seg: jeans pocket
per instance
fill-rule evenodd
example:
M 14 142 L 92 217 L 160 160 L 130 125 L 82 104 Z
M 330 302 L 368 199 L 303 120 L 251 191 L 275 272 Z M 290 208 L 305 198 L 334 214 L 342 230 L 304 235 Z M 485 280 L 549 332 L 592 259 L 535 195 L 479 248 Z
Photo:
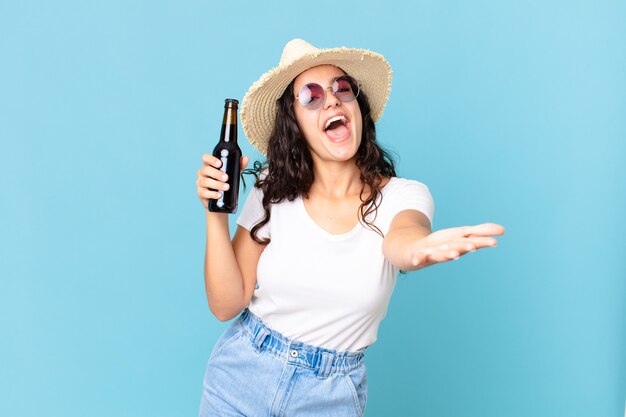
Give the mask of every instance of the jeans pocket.
M 367 375 L 366 369 L 364 364 L 344 375 L 346 380 L 349 384 L 354 397 L 357 408 L 360 414 L 364 412 L 367 400 Z
M 243 329 L 237 318 L 225 331 L 224 331 L 216 343 L 211 352 L 209 359 L 210 360 L 214 359 L 222 350 L 234 341 L 243 333 Z

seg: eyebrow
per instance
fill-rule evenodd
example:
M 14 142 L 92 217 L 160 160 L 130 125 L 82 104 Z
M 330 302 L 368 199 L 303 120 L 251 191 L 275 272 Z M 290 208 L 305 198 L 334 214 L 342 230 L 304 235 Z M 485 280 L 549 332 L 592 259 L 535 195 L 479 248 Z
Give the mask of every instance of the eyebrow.
M 342 74 L 334 76 L 328 79 L 328 83 L 331 83 L 336 79 L 343 76 L 347 75 L 346 73 L 342 73 Z M 316 81 L 310 81 L 305 83 L 301 85 L 303 86 L 312 83 L 320 84 Z M 295 84 L 294 87 L 295 89 Z

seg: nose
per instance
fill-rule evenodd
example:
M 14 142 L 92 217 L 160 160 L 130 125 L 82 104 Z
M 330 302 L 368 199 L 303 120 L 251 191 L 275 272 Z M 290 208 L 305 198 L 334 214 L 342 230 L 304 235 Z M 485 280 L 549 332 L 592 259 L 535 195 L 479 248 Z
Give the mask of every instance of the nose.
M 326 91 L 325 103 L 324 104 L 324 109 L 328 109 L 332 107 L 341 105 L 341 100 L 338 99 L 332 91 L 332 87 L 329 87 Z

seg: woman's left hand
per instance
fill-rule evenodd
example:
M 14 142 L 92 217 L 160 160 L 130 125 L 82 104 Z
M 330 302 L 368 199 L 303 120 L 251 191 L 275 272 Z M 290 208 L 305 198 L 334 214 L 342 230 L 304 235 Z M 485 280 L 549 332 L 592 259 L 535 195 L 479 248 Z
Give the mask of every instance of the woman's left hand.
M 493 223 L 485 223 L 473 226 L 463 226 L 439 230 L 417 241 L 410 247 L 412 264 L 415 269 L 420 269 L 438 263 L 457 259 L 461 256 L 481 248 L 498 245 L 496 239 L 489 236 L 499 235 L 503 235 L 505 230 L 503 226 Z

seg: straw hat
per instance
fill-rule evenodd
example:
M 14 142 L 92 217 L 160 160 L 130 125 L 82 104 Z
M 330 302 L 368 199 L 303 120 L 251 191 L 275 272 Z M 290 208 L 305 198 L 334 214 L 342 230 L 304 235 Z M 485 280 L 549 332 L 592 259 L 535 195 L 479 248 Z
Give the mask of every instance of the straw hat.
M 320 65 L 329 64 L 339 67 L 358 81 L 369 99 L 372 117 L 375 122 L 382 116 L 391 88 L 392 71 L 388 62 L 381 54 L 368 50 L 343 47 L 327 49 L 319 49 L 301 39 L 293 39 L 285 45 L 279 65 L 262 75 L 250 88 L 243 98 L 241 113 L 242 127 L 251 144 L 257 148 L 262 154 L 266 156 L 269 137 L 273 128 L 277 111 L 277 101 L 294 78 L 307 69 Z

